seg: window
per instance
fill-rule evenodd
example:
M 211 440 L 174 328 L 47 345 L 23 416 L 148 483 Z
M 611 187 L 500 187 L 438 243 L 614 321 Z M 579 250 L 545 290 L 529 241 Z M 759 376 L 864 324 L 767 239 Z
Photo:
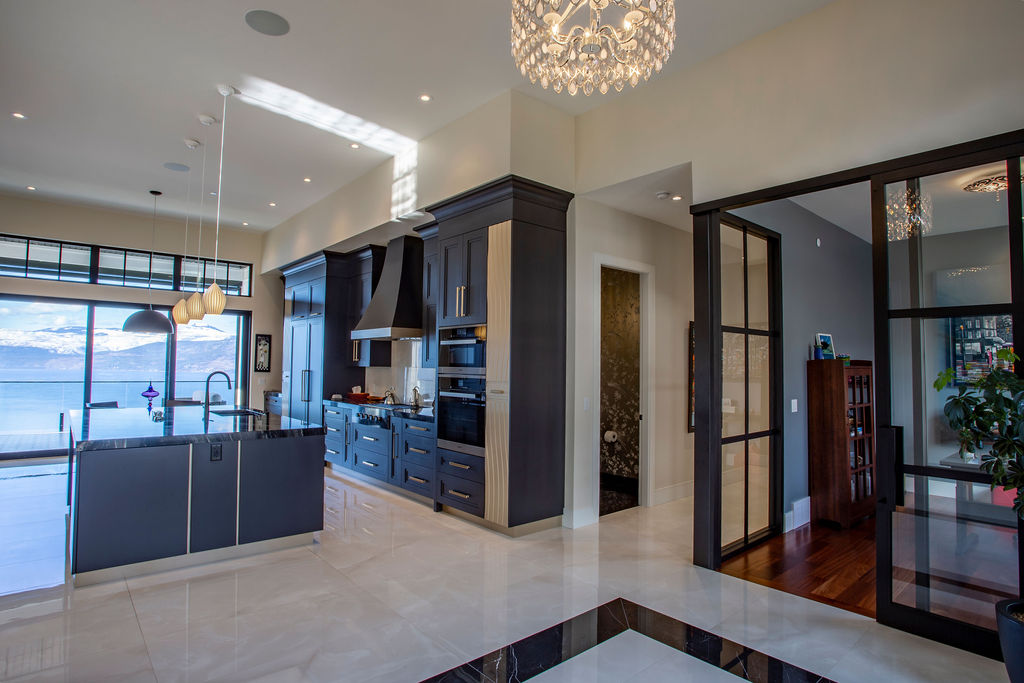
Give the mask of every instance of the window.
M 223 371 L 232 377 L 232 390 L 228 390 L 222 378 L 217 378 L 211 385 L 211 396 L 215 391 L 226 403 L 231 403 L 238 377 L 245 374 L 244 353 L 248 346 L 247 316 L 226 313 L 219 315 L 208 314 L 200 321 L 192 321 L 186 326 L 180 326 L 177 331 L 175 360 L 176 364 L 174 398 L 186 399 L 204 396 L 206 376 L 217 370 Z
M 252 265 L 244 263 L 203 258 L 184 259 L 175 255 L 50 240 L 40 240 L 0 234 L 0 276 L 21 277 L 107 285 L 191 292 L 204 290 L 215 281 L 226 294 L 233 296 L 251 296 Z M 94 274 L 92 270 L 94 258 L 98 266 Z

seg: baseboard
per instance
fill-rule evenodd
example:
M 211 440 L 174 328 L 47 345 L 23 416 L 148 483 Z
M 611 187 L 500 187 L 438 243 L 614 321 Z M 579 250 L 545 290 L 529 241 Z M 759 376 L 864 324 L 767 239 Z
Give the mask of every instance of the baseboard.
M 694 481 L 686 481 L 657 489 L 653 492 L 651 505 L 659 505 L 683 498 L 689 497 L 693 495 L 694 485 Z

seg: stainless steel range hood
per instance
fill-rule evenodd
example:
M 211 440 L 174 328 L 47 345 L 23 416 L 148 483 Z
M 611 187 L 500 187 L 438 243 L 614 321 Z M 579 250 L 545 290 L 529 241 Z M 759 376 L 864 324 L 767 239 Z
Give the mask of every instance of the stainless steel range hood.
M 366 312 L 351 333 L 352 340 L 388 340 L 422 337 L 422 280 L 423 246 L 420 237 L 402 236 L 391 240 L 388 244 L 381 275 Z

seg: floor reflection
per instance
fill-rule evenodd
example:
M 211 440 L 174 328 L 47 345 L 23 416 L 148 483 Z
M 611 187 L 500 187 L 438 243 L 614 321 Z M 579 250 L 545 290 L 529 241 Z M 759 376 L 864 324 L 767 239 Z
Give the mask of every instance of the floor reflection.
M 56 462 L 52 460 L 32 460 L 0 464 L 0 596 L 61 585 L 65 582 L 67 537 L 67 462 Z

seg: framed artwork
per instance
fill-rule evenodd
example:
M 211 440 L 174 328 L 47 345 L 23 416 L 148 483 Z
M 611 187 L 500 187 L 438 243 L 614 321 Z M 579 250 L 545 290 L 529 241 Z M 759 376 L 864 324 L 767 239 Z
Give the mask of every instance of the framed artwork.
M 255 334 L 255 353 L 254 372 L 270 372 L 271 368 L 271 335 L 267 334 Z
M 688 407 L 687 432 L 695 432 L 695 375 L 694 371 L 695 351 L 694 322 L 690 320 L 689 327 L 689 336 L 688 349 L 689 355 L 688 378 Z
M 823 357 L 826 359 L 836 359 L 836 354 L 831 333 L 820 333 L 816 333 L 816 343 L 822 347 Z

